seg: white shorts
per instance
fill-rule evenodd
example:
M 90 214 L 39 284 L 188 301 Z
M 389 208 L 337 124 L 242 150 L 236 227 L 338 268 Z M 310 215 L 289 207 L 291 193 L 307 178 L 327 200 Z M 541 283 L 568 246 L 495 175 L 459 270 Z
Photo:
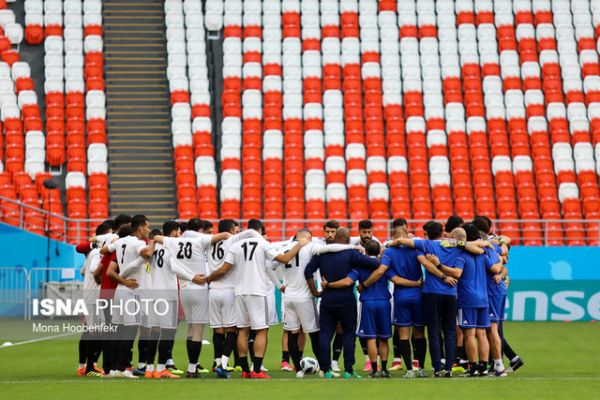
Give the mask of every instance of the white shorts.
M 200 289 L 185 289 L 185 288 L 180 291 L 181 304 L 184 311 L 185 318 L 187 323 L 196 323 L 198 324 L 207 323 L 209 318 L 209 309 L 208 290 Z
M 105 322 L 103 310 L 97 310 L 96 303 L 86 303 L 86 308 L 89 314 L 83 318 L 85 325 L 91 327 L 100 327 Z
M 316 303 L 314 299 L 285 299 L 284 325 L 284 329 L 288 331 L 293 331 L 299 329 L 301 326 L 305 333 L 310 333 L 319 331 L 318 318 L 318 313 Z
M 225 288 L 221 289 L 209 289 L 209 312 L 210 328 L 221 328 L 236 327 L 236 317 L 235 296 L 233 288 Z
M 160 327 L 162 329 L 176 329 L 178 321 L 178 300 L 165 300 L 161 299 L 160 301 L 153 300 L 151 304 L 149 304 L 149 310 L 146 328 Z
M 249 327 L 254 330 L 258 330 L 267 329 L 269 326 L 268 301 L 266 296 L 250 295 L 235 295 L 236 315 L 236 325 L 240 328 L 245 328 Z
M 144 305 L 141 301 L 141 296 L 133 293 L 126 289 L 122 289 L 118 286 L 112 301 L 112 323 L 114 324 L 128 326 L 137 326 L 142 325 L 143 320 L 145 317 L 143 312 Z
M 276 299 L 275 292 L 271 290 L 267 296 L 268 310 L 268 318 L 269 324 L 270 326 L 279 324 L 279 319 L 277 314 Z

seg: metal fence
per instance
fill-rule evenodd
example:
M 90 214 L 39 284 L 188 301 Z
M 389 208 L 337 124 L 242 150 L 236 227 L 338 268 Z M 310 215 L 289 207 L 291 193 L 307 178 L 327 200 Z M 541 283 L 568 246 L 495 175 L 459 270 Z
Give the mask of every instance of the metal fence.
M 13 315 L 19 314 L 22 309 L 24 319 L 32 319 L 32 304 L 34 299 L 51 298 L 70 298 L 74 300 L 81 297 L 81 279 L 78 268 L 33 268 L 28 270 L 21 267 L 0 267 L 0 315 L 5 314 Z
M 494 220 L 493 230 L 497 233 L 506 234 L 512 238 L 514 244 L 559 246 L 566 245 L 600 245 L 600 219 L 591 220 L 555 219 L 541 219 L 537 220 L 527 219 Z M 3 221 L 25 230 L 31 230 L 24 213 L 35 213 L 42 216 L 45 222 L 44 233 L 54 239 L 72 243 L 76 243 L 88 239 L 90 230 L 103 221 L 99 219 L 73 219 L 24 204 L 16 200 L 0 196 L 0 215 Z M 266 219 L 262 221 L 267 225 L 267 234 L 270 240 L 283 240 L 293 235 L 299 228 L 308 227 L 315 233 L 321 231 L 326 219 Z M 392 219 L 384 220 L 372 219 L 376 236 L 388 237 L 391 231 Z M 426 220 L 407 219 L 411 230 L 418 235 L 422 235 L 422 227 Z M 357 235 L 358 219 L 338 219 L 341 225 L 350 228 L 353 233 Z M 4 202 L 18 207 L 19 215 L 5 215 Z M 151 221 L 152 225 L 160 226 L 165 221 Z M 240 220 L 244 225 L 247 220 Z M 216 219 L 210 222 L 217 223 Z

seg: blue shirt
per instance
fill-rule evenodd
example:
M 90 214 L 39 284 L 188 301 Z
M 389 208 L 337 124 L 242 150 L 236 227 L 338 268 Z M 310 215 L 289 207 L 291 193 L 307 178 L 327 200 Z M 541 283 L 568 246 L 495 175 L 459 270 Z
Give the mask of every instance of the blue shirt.
M 391 247 L 384 251 L 380 264 L 388 266 L 388 272 L 390 272 L 389 279 L 395 276 L 399 276 L 409 280 L 418 281 L 422 276 L 422 271 L 421 266 L 417 259 L 417 250 L 404 246 L 398 247 Z M 411 300 L 420 298 L 422 294 L 422 289 L 418 287 L 408 287 L 394 285 L 394 300 Z
M 384 275 L 370 286 L 365 288 L 360 295 L 360 301 L 381 300 L 389 300 L 391 297 L 388 287 L 388 282 L 390 274 L 389 270 L 384 273 Z M 360 268 L 351 271 L 348 276 L 350 278 L 356 283 L 357 279 L 360 283 L 364 283 L 369 278 L 373 271 L 368 269 Z
M 448 267 L 458 268 L 462 269 L 464 265 L 463 251 L 456 247 L 443 247 L 439 241 L 423 240 L 414 240 L 415 248 L 417 251 L 417 256 L 429 254 L 433 254 L 437 256 L 442 264 Z M 434 275 L 425 270 L 425 279 L 423 287 L 423 293 L 431 293 L 455 296 L 457 295 L 457 288 L 448 285 Z
M 307 280 L 312 279 L 315 272 L 319 270 L 322 277 L 329 282 L 334 282 L 346 278 L 353 269 L 362 268 L 369 270 L 375 270 L 379 265 L 378 259 L 373 259 L 366 256 L 355 250 L 346 250 L 341 252 L 329 253 L 313 257 L 306 267 L 304 273 Z M 344 306 L 350 304 L 356 305 L 353 287 L 336 289 L 327 289 L 322 292 L 321 303 L 321 307 L 333 307 Z
M 487 285 L 488 295 L 493 296 L 504 296 L 507 292 L 505 280 L 503 280 L 497 284 L 494 280 L 494 274 L 488 271 L 487 276 Z M 493 266 L 499 262 L 499 255 L 502 254 L 502 248 L 494 243 L 494 251 L 486 247 L 486 252 L 485 256 L 489 258 Z
M 457 302 L 459 308 L 480 308 L 488 306 L 487 279 L 487 270 L 493 265 L 490 258 L 486 255 L 476 255 L 466 252 L 463 255 L 465 262 L 462 274 L 458 282 L 457 289 L 458 297 Z

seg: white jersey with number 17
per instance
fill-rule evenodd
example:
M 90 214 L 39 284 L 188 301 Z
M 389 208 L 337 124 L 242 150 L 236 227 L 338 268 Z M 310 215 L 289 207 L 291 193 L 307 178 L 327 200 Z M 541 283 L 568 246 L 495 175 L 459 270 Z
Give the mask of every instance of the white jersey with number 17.
M 232 245 L 226 254 L 224 261 L 232 265 L 236 270 L 235 295 L 248 295 L 267 296 L 269 291 L 269 283 L 270 279 L 265 269 L 270 268 L 270 263 L 279 253 L 275 250 L 270 248 L 269 242 L 262 238 L 256 238 L 244 239 Z
M 208 261 L 207 266 L 207 276 L 219 269 L 223 265 L 226 253 L 235 242 L 250 238 L 262 238 L 258 232 L 254 230 L 246 230 L 228 238 L 229 239 L 212 244 L 207 252 L 207 257 Z M 236 280 L 235 269 L 232 269 L 225 275 L 219 279 L 210 283 L 210 289 L 234 288 Z

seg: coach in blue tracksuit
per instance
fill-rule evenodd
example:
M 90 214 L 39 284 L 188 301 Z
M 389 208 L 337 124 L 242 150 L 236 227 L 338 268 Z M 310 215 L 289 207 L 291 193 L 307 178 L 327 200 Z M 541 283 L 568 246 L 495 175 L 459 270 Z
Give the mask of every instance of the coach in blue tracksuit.
M 336 253 L 329 253 L 314 257 L 305 268 L 305 277 L 312 292 L 316 297 L 321 296 L 319 319 L 320 330 L 318 359 L 321 370 L 326 373 L 325 377 L 330 377 L 331 361 L 331 344 L 338 322 L 343 330 L 343 341 L 345 377 L 355 377 L 353 369 L 356 337 L 357 307 L 353 287 L 327 290 L 321 293 L 317 292 L 314 282 L 314 274 L 318 269 L 323 279 L 329 282 L 334 282 L 345 278 L 353 269 L 362 268 L 373 270 L 379 266 L 379 262 L 375 259 L 369 258 L 354 250 L 348 250 Z M 346 228 L 338 228 L 333 243 L 348 244 L 351 236 Z

